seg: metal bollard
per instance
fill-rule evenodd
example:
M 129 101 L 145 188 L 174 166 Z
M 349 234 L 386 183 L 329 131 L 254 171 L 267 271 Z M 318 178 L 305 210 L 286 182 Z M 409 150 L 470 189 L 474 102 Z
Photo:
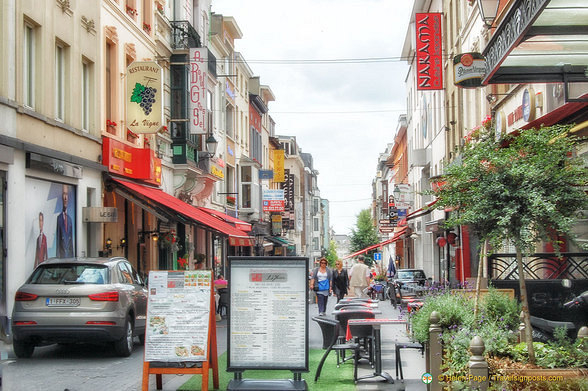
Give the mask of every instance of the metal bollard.
M 524 313 L 521 311 L 519 319 L 520 319 L 519 331 L 518 336 L 518 342 L 521 343 L 526 342 L 525 333 Z
M 443 387 L 440 382 L 441 377 L 442 355 L 442 343 L 440 335 L 441 335 L 442 329 L 439 323 L 441 318 L 439 313 L 437 311 L 433 311 L 430 315 L 429 320 L 430 325 L 429 328 L 429 339 L 427 359 L 427 370 L 432 376 L 432 381 L 429 385 L 429 391 L 441 391 Z
M 489 373 L 488 364 L 483 355 L 485 349 L 485 345 L 481 337 L 475 335 L 470 342 L 470 351 L 471 355 L 468 366 L 469 366 L 470 388 L 468 389 L 475 390 L 486 391 L 489 386 Z

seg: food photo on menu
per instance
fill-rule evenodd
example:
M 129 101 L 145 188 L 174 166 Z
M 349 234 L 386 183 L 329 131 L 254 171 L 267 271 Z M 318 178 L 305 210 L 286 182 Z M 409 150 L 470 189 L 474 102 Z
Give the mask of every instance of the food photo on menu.
M 168 326 L 167 326 L 165 317 L 159 316 L 152 316 L 149 320 L 149 324 L 152 329 L 152 333 L 155 335 L 162 334 L 168 334 Z

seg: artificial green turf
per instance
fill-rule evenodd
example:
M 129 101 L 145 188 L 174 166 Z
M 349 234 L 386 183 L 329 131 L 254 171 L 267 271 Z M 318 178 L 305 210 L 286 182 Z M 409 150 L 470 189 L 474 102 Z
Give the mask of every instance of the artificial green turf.
M 348 361 L 337 369 L 336 362 L 336 352 L 332 351 L 327 358 L 323 366 L 320 377 L 315 384 L 314 379 L 316 369 L 324 351 L 319 349 L 309 349 L 309 373 L 302 373 L 302 378 L 306 380 L 309 390 L 318 391 L 354 391 L 356 388 L 353 379 L 353 365 L 352 361 Z M 291 371 L 283 370 L 248 370 L 243 373 L 243 379 L 292 379 L 293 375 Z M 218 358 L 219 372 L 219 381 L 221 390 L 226 390 L 228 384 L 234 377 L 233 373 L 226 372 L 226 351 Z M 180 391 L 192 391 L 201 390 L 201 375 L 194 375 L 177 390 Z M 209 376 L 209 390 L 214 389 L 212 371 Z

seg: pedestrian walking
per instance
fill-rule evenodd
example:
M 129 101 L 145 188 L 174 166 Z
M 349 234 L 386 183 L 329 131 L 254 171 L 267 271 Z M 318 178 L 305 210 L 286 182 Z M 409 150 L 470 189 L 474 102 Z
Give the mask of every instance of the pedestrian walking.
M 368 266 L 364 264 L 364 255 L 359 255 L 357 262 L 352 268 L 349 273 L 350 279 L 349 286 L 350 284 L 351 290 L 355 296 L 360 298 L 367 297 L 365 290 L 366 290 L 370 283 L 371 274 Z
M 343 269 L 343 265 L 341 260 L 337 260 L 335 263 L 335 268 L 333 271 L 333 290 L 337 298 L 337 303 L 347 295 L 349 288 L 349 278 L 347 270 Z
M 333 274 L 331 269 L 327 267 L 328 262 L 327 262 L 326 258 L 319 258 L 319 267 L 315 268 L 312 273 L 313 277 L 311 281 L 311 288 L 316 293 L 319 315 L 322 316 L 326 315 L 326 310 L 328 298 L 332 292 L 333 284 Z

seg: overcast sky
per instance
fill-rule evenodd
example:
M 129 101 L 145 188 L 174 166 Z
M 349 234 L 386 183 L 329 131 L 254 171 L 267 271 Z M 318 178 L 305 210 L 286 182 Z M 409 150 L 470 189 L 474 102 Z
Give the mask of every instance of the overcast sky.
M 261 83 L 270 87 L 277 99 L 269 104 L 270 115 L 276 122 L 276 134 L 295 136 L 303 152 L 312 153 L 315 169 L 319 171 L 318 181 L 321 197 L 329 200 L 331 225 L 337 234 L 349 234 L 355 226 L 359 211 L 370 207 L 372 181 L 375 177 L 379 154 L 384 152 L 388 143 L 392 143 L 399 115 L 406 112 L 404 80 L 408 69 L 406 62 L 399 59 L 408 27 L 412 1 L 392 0 L 299 0 L 294 2 L 281 0 L 212 0 L 212 12 L 234 17 L 243 34 L 243 38 L 235 42 L 236 50 L 241 52 L 256 76 L 260 76 Z

